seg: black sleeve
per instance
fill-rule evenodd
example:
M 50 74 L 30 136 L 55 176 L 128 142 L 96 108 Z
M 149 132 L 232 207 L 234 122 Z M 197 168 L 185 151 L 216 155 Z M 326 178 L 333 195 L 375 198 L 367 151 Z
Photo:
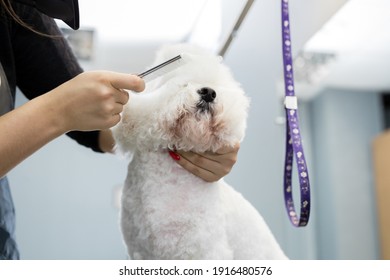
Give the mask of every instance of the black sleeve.
M 16 24 L 13 34 L 13 47 L 15 59 L 16 83 L 26 97 L 31 99 L 47 92 L 78 75 L 82 70 L 68 44 L 62 35 L 54 20 L 40 13 L 34 9 L 29 8 L 22 5 L 15 5 L 18 14 L 22 20 L 41 33 L 52 35 L 52 37 L 46 37 L 35 33 L 20 25 Z M 102 152 L 99 146 L 98 141 L 99 132 L 95 131 L 87 132 L 73 131 L 66 134 L 75 140 L 80 144 L 90 148 L 97 152 Z

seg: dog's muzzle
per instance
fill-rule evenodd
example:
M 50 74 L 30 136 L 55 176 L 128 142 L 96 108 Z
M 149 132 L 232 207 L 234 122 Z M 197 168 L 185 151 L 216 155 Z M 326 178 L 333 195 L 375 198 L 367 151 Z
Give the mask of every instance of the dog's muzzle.
M 200 88 L 202 89 L 197 90 L 197 92 L 200 96 L 200 100 L 197 105 L 197 108 L 201 110 L 202 112 L 205 111 L 209 111 L 210 109 L 210 103 L 212 103 L 216 97 L 216 92 L 212 88 L 206 87 Z

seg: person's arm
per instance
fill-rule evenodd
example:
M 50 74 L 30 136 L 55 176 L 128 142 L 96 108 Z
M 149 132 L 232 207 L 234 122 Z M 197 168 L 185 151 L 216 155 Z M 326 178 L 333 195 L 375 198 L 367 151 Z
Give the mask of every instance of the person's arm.
M 43 96 L 33 100 L 22 106 L 0 117 L 0 156 L 1 160 L 0 169 L 0 177 L 3 177 L 9 171 L 23 160 L 48 142 L 65 132 L 65 128 L 61 127 L 61 123 L 55 111 L 51 99 Z
M 127 92 L 120 89 L 139 91 L 144 89 L 144 81 L 135 75 L 107 72 L 86 72 L 67 82 L 51 91 L 36 98 L 16 109 L 0 117 L 0 177 L 4 176 L 7 172 L 47 143 L 65 132 L 73 130 L 85 131 L 107 129 L 120 122 L 120 114 L 129 97 Z
M 53 89 L 83 72 L 68 43 L 63 37 L 54 20 L 46 16 L 27 6 L 14 3 L 15 11 L 27 22 L 40 32 L 53 37 L 48 37 L 36 34 L 12 21 L 9 22 L 13 24 L 11 30 L 13 30 L 11 40 L 12 42 L 17 85 L 28 98 L 32 99 Z M 96 152 L 103 152 L 100 147 L 98 141 L 100 131 L 70 131 L 65 134 L 82 145 L 89 148 Z

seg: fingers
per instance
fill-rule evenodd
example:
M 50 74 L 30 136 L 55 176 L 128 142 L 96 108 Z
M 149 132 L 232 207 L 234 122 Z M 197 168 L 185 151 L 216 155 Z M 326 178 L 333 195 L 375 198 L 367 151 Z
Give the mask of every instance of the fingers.
M 136 75 L 127 74 L 121 73 L 116 73 L 112 72 L 108 74 L 109 76 L 109 80 L 110 80 L 113 87 L 117 89 L 125 89 L 134 91 L 139 92 L 143 91 L 145 89 L 145 85 L 144 80 L 139 77 Z
M 210 151 L 207 151 L 202 154 L 206 156 L 207 157 L 214 157 L 220 155 L 228 155 L 232 153 L 237 154 L 238 151 L 240 147 L 240 143 L 237 143 L 233 146 L 223 146 L 216 151 L 215 153 Z
M 210 162 L 205 158 L 204 158 L 198 154 L 193 153 L 189 152 L 176 151 L 175 153 L 179 156 L 177 157 L 173 157 L 177 162 L 180 165 L 185 169 L 194 175 L 202 179 L 207 182 L 213 182 L 218 181 L 221 177 L 220 175 L 216 174 L 211 171 L 217 169 L 217 163 Z M 211 169 L 212 170 L 208 170 L 208 168 Z
M 136 91 L 140 91 L 144 90 L 145 85 L 143 80 L 136 75 L 132 75 L 120 73 L 112 72 L 105 72 L 106 77 L 110 83 L 111 87 L 115 90 L 113 93 L 110 103 L 112 104 L 107 106 L 112 108 L 107 112 L 108 118 L 107 127 L 112 127 L 119 123 L 121 119 L 121 115 L 120 115 L 123 110 L 123 106 L 129 101 L 129 93 L 124 89 Z
M 120 73 L 112 73 L 112 77 L 111 84 L 118 92 L 115 96 L 115 101 L 120 104 L 124 105 L 128 102 L 129 98 L 129 93 L 125 89 L 134 91 L 139 92 L 144 90 L 145 86 L 145 84 L 143 80 L 137 76 L 136 75 L 132 75 Z
M 197 167 L 209 172 L 215 172 L 215 168 L 216 170 L 219 163 L 219 162 L 210 159 L 199 154 L 192 152 L 179 151 L 175 151 L 175 153 L 179 155 L 180 159 L 184 158 L 187 162 L 187 167 L 190 162 L 193 166 L 194 164 L 194 170 L 196 166 Z
M 112 115 L 112 117 L 111 117 L 109 122 L 107 126 L 107 129 L 112 127 L 119 123 L 121 119 L 121 118 L 120 114 L 114 114 L 116 115 Z
M 123 105 L 119 103 L 116 103 L 112 106 L 112 110 L 108 113 L 114 115 L 120 114 L 123 110 Z
M 216 153 L 217 154 L 221 155 L 231 153 L 236 153 L 236 155 L 240 147 L 240 143 L 238 141 L 233 147 L 229 146 L 224 146 L 217 150 Z
M 141 91 L 144 89 L 145 85 L 142 79 L 135 75 L 104 71 L 91 71 L 82 73 L 53 90 L 53 91 L 62 93 L 54 95 L 62 106 L 65 118 L 62 124 L 66 131 L 75 130 L 85 131 L 106 129 L 116 125 L 121 119 L 120 115 L 123 110 L 123 106 L 129 101 L 129 94 L 128 90 Z
M 115 96 L 115 102 L 120 104 L 124 105 L 128 102 L 129 98 L 129 93 L 125 90 L 121 89 L 123 90 L 118 90 L 117 94 Z
M 232 169 L 237 160 L 237 155 L 239 148 L 239 143 L 232 147 L 228 146 L 220 148 L 216 153 L 210 152 L 201 153 L 197 153 L 181 151 L 174 151 L 179 157 L 175 157 L 171 155 L 177 162 L 181 166 L 191 173 L 199 177 L 208 182 L 212 182 L 217 181 L 228 174 Z

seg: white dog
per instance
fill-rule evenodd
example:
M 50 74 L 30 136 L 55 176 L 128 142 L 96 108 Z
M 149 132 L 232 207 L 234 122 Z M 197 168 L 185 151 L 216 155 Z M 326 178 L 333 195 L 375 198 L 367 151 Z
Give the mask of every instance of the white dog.
M 128 174 L 122 195 L 121 218 L 122 233 L 131 259 L 287 259 L 262 217 L 249 202 L 222 179 L 213 183 L 206 182 L 180 167 L 168 154 L 168 150 L 173 149 L 201 152 L 214 151 L 225 145 L 232 146 L 243 139 L 246 126 L 246 120 L 249 101 L 240 86 L 233 78 L 228 68 L 222 64 L 220 58 L 192 46 L 182 45 L 163 48 L 158 54 L 155 65 L 181 53 L 188 53 L 187 63 L 175 70 L 147 84 L 145 92 L 138 94 L 131 94 L 129 102 L 124 109 L 121 121 L 113 130 L 118 147 L 123 152 L 131 152 L 133 156 L 128 168 Z

